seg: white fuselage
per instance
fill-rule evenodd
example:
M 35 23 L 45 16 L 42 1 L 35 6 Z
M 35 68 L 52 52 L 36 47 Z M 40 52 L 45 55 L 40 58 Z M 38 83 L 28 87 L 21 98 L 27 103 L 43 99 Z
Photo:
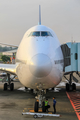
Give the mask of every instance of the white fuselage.
M 16 69 L 16 73 L 20 81 L 24 86 L 29 87 L 33 89 L 36 89 L 39 85 L 40 84 L 42 85 L 43 89 L 47 89 L 53 87 L 55 87 L 60 82 L 62 78 L 63 66 L 63 57 L 62 52 L 60 46 L 60 44 L 56 35 L 51 29 L 45 26 L 41 25 L 36 25 L 38 26 L 33 27 L 26 32 L 18 48 L 18 50 L 16 56 L 16 64 L 18 64 L 17 68 Z M 48 32 L 48 36 L 47 34 Z

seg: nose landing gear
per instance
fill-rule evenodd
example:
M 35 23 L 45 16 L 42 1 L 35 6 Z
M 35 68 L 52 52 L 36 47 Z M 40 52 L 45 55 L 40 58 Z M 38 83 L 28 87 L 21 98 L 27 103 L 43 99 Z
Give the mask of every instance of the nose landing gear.
M 37 94 L 36 98 L 35 96 L 36 100 L 34 107 L 34 111 L 37 112 L 38 112 L 39 108 L 42 108 L 42 112 L 45 112 L 45 104 L 43 100 L 45 99 L 44 93 L 45 94 L 46 94 L 46 90 L 43 90 L 41 86 L 41 83 L 39 88 L 38 86 L 39 89 L 35 90 L 35 94 L 36 92 Z
M 42 111 L 45 112 L 45 107 L 44 109 L 45 105 L 44 101 L 43 101 L 45 97 L 43 96 L 44 92 L 45 91 L 37 91 L 37 95 L 36 98 L 35 96 L 36 100 L 34 108 L 34 111 L 37 112 L 38 112 L 39 108 L 42 108 Z
M 42 108 L 42 112 L 45 112 L 45 102 L 43 101 L 44 97 L 41 96 L 43 95 L 40 95 L 36 98 L 39 99 L 35 102 L 34 111 L 37 112 L 38 112 L 39 108 Z

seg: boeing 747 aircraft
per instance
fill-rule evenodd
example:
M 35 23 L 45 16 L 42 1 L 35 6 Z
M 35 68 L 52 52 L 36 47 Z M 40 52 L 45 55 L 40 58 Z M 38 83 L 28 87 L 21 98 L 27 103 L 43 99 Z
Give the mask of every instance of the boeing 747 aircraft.
M 46 89 L 51 88 L 53 88 L 61 82 L 63 74 L 63 65 L 64 67 L 63 54 L 60 45 L 60 43 L 54 31 L 51 29 L 43 25 L 41 25 L 41 19 L 40 6 L 39 8 L 39 25 L 37 25 L 31 28 L 27 31 L 23 37 L 23 38 L 18 48 L 16 55 L 16 63 L 14 64 L 0 64 L 0 70 L 7 72 L 8 78 L 8 83 L 5 83 L 4 86 L 4 90 L 7 90 L 7 86 L 9 86 L 11 91 L 12 90 L 14 89 L 14 85 L 15 84 L 11 83 L 10 76 L 10 74 L 13 74 L 18 76 L 18 78 L 23 85 L 28 88 L 34 89 L 37 94 L 37 97 L 35 98 L 39 99 L 39 103 L 35 102 L 35 106 L 34 108 L 35 112 L 38 112 L 38 108 L 41 106 L 44 113 L 44 106 L 42 107 L 43 94 L 46 93 Z

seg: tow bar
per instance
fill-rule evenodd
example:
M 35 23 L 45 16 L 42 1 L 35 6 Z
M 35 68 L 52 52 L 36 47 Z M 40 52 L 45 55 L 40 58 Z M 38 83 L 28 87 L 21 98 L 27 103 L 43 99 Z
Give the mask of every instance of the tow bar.
M 52 114 L 48 113 L 49 114 L 45 113 L 39 113 L 27 112 L 22 112 L 22 115 L 33 115 L 34 118 L 47 116 L 58 117 L 60 117 L 60 114 L 54 114 L 50 113 Z

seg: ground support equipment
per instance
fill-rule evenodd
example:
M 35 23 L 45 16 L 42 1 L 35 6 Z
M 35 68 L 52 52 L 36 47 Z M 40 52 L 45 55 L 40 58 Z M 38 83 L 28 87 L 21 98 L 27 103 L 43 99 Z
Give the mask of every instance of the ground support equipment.
M 47 116 L 56 117 L 60 117 L 60 114 L 55 114 L 43 113 L 37 113 L 33 112 L 35 113 L 31 112 L 22 112 L 22 115 L 33 115 L 34 118 Z

